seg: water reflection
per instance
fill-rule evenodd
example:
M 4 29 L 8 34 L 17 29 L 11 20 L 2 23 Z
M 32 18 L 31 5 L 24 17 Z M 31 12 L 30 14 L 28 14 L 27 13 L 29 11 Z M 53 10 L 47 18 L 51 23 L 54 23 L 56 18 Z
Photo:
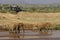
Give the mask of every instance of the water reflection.
M 21 33 L 15 32 L 10 32 L 9 35 L 10 40 L 11 38 L 14 39 L 19 39 L 24 38 L 24 35 L 19 34 Z

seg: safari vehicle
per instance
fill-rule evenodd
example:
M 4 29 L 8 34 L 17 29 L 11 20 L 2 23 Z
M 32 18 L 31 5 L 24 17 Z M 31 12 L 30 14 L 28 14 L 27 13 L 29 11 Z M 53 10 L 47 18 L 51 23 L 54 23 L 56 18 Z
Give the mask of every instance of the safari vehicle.
M 14 5 L 9 7 L 10 11 L 16 12 L 17 13 L 23 10 L 19 7 L 20 6 Z

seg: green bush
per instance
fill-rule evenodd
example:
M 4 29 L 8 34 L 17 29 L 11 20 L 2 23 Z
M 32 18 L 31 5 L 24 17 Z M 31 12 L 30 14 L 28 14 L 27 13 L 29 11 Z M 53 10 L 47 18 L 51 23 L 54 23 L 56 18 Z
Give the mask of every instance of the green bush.
M 12 14 L 18 14 L 14 11 L 8 11 Z
M 7 13 L 7 11 L 5 10 L 1 10 L 0 12 L 3 13 Z
M 57 25 L 52 29 L 56 30 L 60 30 L 60 25 Z

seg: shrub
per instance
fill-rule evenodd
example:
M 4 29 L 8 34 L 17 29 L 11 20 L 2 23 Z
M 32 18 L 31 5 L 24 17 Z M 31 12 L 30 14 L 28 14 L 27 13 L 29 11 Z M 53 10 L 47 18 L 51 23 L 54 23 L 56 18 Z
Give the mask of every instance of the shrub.
M 0 12 L 3 13 L 7 13 L 7 11 L 5 10 L 1 10 Z
M 18 14 L 14 11 L 8 11 L 12 14 Z
M 56 30 L 60 30 L 60 25 L 57 25 L 52 29 Z

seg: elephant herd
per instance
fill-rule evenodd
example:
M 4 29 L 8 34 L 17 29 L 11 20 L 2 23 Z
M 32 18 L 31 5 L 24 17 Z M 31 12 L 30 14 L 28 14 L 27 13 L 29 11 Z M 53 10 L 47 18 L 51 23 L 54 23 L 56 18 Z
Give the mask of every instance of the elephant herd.
M 36 32 L 43 32 L 44 30 L 44 32 L 52 29 L 51 26 L 52 28 L 52 24 L 48 22 L 40 24 L 35 24 L 23 23 L 17 23 L 13 24 L 13 26 L 11 30 L 8 26 L 9 25 L 4 25 L 7 26 L 9 29 L 8 28 L 9 32 L 20 33 L 21 29 L 24 33 L 25 30 L 30 30 Z M 0 26 L 0 28 L 1 30 L 3 26 Z M 6 27 L 6 29 L 7 29 L 7 28 Z
M 37 23 L 37 25 L 33 24 L 30 24 L 26 23 L 28 24 L 20 23 L 16 23 L 18 24 L 14 24 L 13 29 L 11 32 L 20 33 L 20 32 L 22 29 L 24 33 L 25 30 L 30 30 L 36 32 L 46 31 L 51 30 L 50 27 L 51 27 L 51 23 L 43 23 L 42 25 L 38 25 Z

